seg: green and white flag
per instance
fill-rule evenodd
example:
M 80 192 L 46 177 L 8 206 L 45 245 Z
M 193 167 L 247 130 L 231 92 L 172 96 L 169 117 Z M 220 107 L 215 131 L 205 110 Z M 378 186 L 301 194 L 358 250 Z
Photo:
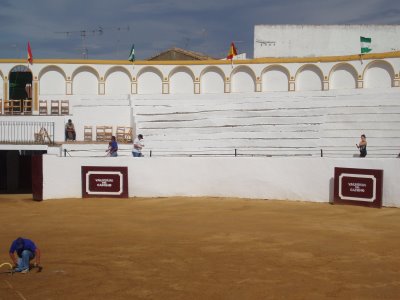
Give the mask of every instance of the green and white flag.
M 372 51 L 371 44 L 371 38 L 362 37 L 361 35 L 360 39 L 361 47 L 361 54 L 366 53 L 370 53 L 368 52 Z
M 134 43 L 132 46 L 128 60 L 132 62 L 135 60 L 135 56 Z

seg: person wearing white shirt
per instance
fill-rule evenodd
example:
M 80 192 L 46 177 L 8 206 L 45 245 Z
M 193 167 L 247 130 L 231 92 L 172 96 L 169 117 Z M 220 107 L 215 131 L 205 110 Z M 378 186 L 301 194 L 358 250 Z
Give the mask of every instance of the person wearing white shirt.
M 144 146 L 143 136 L 144 135 L 140 134 L 135 139 L 133 145 L 132 153 L 133 157 L 141 157 L 143 156 L 141 151 Z

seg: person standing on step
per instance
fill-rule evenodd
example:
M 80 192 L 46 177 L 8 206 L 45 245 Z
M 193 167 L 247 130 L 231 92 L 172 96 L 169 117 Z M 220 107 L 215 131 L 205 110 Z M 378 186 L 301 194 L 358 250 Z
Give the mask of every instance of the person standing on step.
M 367 153 L 367 143 L 365 134 L 363 134 L 361 135 L 361 139 L 358 145 L 357 143 L 356 145 L 360 152 L 360 157 L 366 157 Z
M 142 152 L 141 152 L 143 147 L 144 147 L 143 135 L 141 134 L 139 134 L 135 139 L 133 143 L 133 147 L 132 152 L 133 157 L 143 157 Z

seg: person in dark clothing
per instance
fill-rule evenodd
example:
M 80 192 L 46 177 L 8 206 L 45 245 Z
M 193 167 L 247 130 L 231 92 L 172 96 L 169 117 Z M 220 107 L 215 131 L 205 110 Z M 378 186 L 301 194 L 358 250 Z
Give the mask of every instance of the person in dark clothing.
M 119 155 L 117 154 L 118 148 L 118 144 L 115 136 L 111 136 L 111 142 L 110 140 L 108 150 L 106 150 L 108 156 L 112 157 L 116 157 Z
M 71 119 L 69 119 L 65 126 L 65 141 L 70 140 L 75 141 L 76 139 L 76 134 L 74 125 Z
M 361 136 L 361 139 L 358 145 L 357 143 L 356 145 L 360 152 L 360 157 L 366 157 L 367 153 L 367 144 L 366 137 L 363 133 Z
M 34 242 L 29 239 L 20 237 L 15 240 L 12 243 L 9 250 L 9 255 L 15 266 L 14 271 L 16 272 L 25 273 L 29 272 L 30 266 L 30 261 L 35 258 L 35 266 L 40 266 L 40 249 L 36 246 Z M 17 258 L 15 255 L 16 252 Z

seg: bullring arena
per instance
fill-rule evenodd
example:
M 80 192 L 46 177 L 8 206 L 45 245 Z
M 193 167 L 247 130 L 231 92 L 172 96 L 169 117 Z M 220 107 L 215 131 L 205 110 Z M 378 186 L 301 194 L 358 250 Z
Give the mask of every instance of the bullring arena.
M 394 208 L 372 209 L 363 207 L 304 202 L 252 200 L 228 198 L 145 198 L 117 199 L 113 198 L 63 199 L 52 201 L 33 202 L 29 195 L 1 196 L 1 261 L 7 261 L 9 243 L 16 235 L 23 234 L 33 239 L 42 250 L 43 272 L 24 274 L 0 274 L 0 299 L 14 300 L 31 299 L 366 299 L 397 299 L 400 291 L 399 270 L 400 243 L 398 238 L 400 211 Z
M 287 52 L 285 57 L 267 57 L 262 39 L 269 29 L 278 36 L 290 28 L 260 26 L 255 33 L 255 58 L 239 60 L 167 61 L 120 61 L 37 59 L 27 67 L 24 60 L 0 58 L 0 199 L 1 215 L 0 264 L 7 261 L 10 242 L 18 236 L 31 237 L 42 251 L 43 272 L 11 275 L 4 266 L 0 271 L 0 299 L 363 299 L 397 299 L 400 293 L 399 226 L 400 188 L 398 184 L 400 141 L 400 53 L 380 47 L 380 52 L 360 55 L 352 50 L 319 49 L 296 58 Z M 361 30 L 369 30 L 391 40 L 387 27 L 330 27 L 325 30 L 342 31 L 344 37 L 359 37 Z M 144 158 L 132 158 L 132 141 L 139 132 L 145 136 Z M 111 134 L 119 141 L 118 157 L 106 157 L 106 151 Z M 76 128 L 76 141 L 65 141 L 64 125 L 71 118 Z M 368 156 L 360 159 L 356 145 L 362 133 L 367 135 Z M 18 99 L 16 78 L 22 79 L 27 98 Z

